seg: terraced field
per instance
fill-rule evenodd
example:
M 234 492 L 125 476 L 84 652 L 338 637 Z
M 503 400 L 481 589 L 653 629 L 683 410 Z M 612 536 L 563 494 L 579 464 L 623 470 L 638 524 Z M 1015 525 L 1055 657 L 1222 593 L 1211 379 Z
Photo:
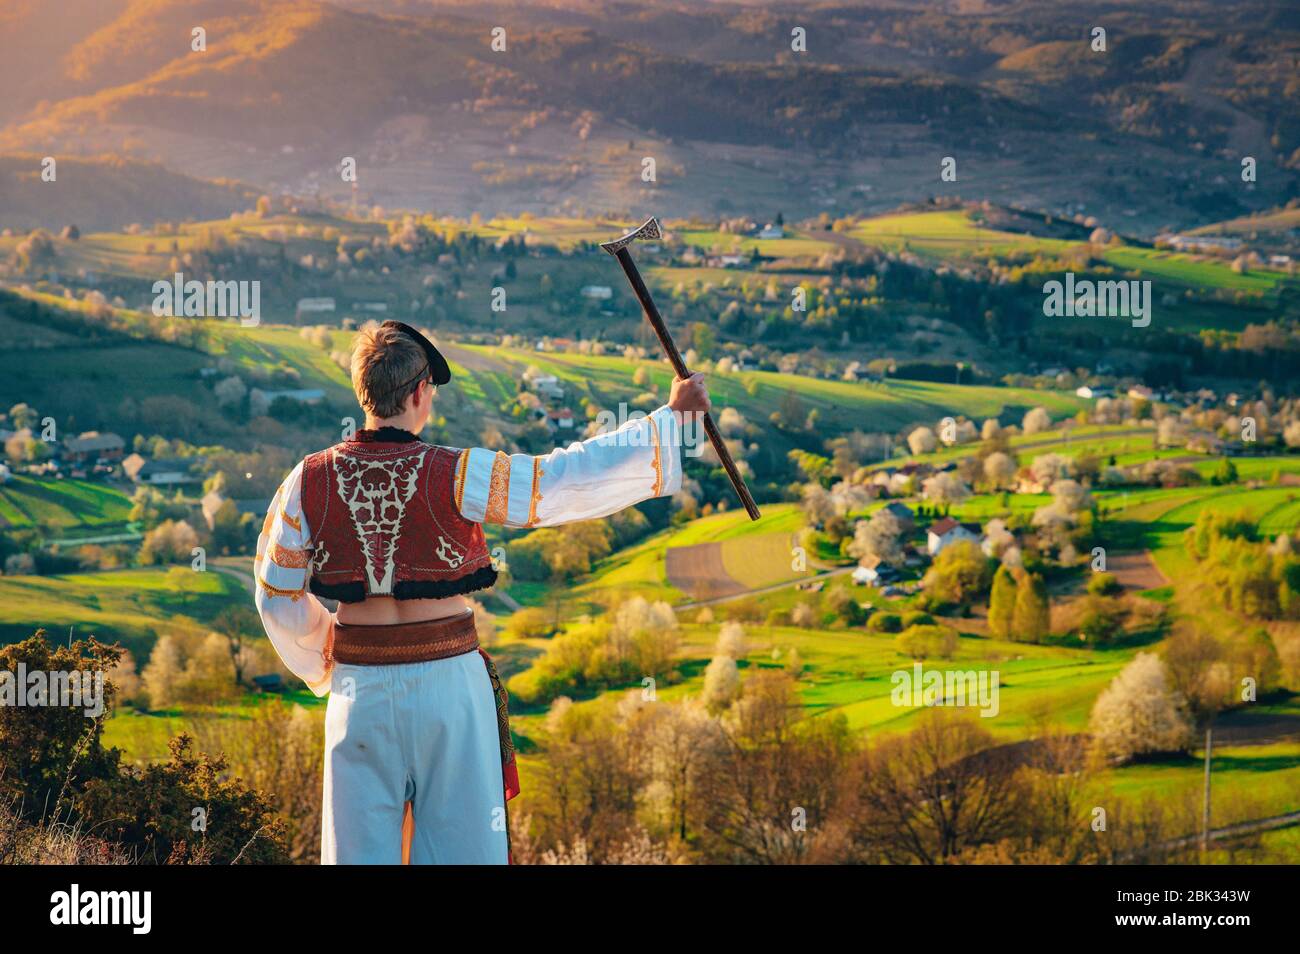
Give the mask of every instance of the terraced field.
M 0 526 L 13 528 L 42 527 L 61 529 L 76 527 L 96 527 L 125 523 L 131 508 L 130 498 L 122 491 L 96 482 L 68 479 L 58 481 L 41 479 L 19 474 L 0 484 Z

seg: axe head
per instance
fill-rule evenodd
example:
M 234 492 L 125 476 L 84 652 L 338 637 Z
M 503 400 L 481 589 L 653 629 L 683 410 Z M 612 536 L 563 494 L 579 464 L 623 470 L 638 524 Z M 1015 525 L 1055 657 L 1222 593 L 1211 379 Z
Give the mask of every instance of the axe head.
M 632 242 L 641 239 L 658 239 L 663 236 L 657 218 L 652 216 L 637 228 L 610 242 L 602 243 L 600 247 L 612 255 Z

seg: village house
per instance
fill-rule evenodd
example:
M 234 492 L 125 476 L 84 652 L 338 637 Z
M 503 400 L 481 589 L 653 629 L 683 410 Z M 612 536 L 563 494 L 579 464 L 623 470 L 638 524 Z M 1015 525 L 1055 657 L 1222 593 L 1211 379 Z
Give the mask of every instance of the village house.
M 954 543 L 965 540 L 977 543 L 981 543 L 981 529 L 978 523 L 962 523 L 951 517 L 945 517 L 930 526 L 927 535 L 927 551 L 931 557 L 937 556 L 943 550 Z
M 561 408 L 548 411 L 546 415 L 548 429 L 554 432 L 558 430 L 568 430 L 573 428 L 575 424 L 574 414 L 572 410 L 568 408 Z
M 768 222 L 762 229 L 757 232 L 757 238 L 762 239 L 780 239 L 784 237 L 784 231 L 782 227 Z
M 881 558 L 874 554 L 860 560 L 858 565 L 852 573 L 852 581 L 858 585 L 875 585 L 880 578 L 880 571 L 883 567 Z
M 198 477 L 191 476 L 190 471 L 193 460 L 184 458 L 174 459 L 147 459 L 137 453 L 133 453 L 122 461 L 123 470 L 134 483 L 151 486 L 175 486 L 200 482 Z
M 200 502 L 200 509 L 205 522 L 209 529 L 213 529 L 217 514 L 221 508 L 227 501 L 231 501 L 241 517 L 247 513 L 259 519 L 265 514 L 269 506 L 270 501 L 260 498 L 238 499 L 227 498 L 218 491 L 213 490 L 204 495 Z
M 1083 385 L 1076 389 L 1075 393 L 1079 397 L 1086 399 L 1096 399 L 1110 397 L 1114 396 L 1114 389 L 1102 386 L 1094 386 Z
M 915 514 L 911 509 L 901 502 L 895 501 L 886 505 L 883 509 L 899 520 L 903 527 L 904 531 L 909 533 L 915 529 Z
M 99 461 L 116 461 L 122 458 L 125 446 L 123 439 L 117 434 L 108 432 L 88 431 L 76 437 L 66 439 L 62 442 L 61 459 L 69 464 L 92 463 Z
M 1028 467 L 1022 467 L 1017 471 L 1014 492 L 1020 494 L 1041 494 L 1047 491 L 1049 484 L 1036 477 Z
M 335 298 L 330 297 L 319 297 L 315 298 L 305 298 L 299 299 L 296 306 L 295 315 L 296 320 L 303 321 L 309 316 L 334 313 L 336 308 Z
M 560 385 L 558 377 L 553 375 L 536 375 L 527 380 L 528 388 L 534 393 L 553 401 L 563 399 L 565 395 L 565 389 Z
M 842 380 L 849 381 L 862 381 L 871 379 L 873 376 L 869 371 L 866 364 L 855 360 L 850 362 L 846 366 L 842 375 Z
M 612 289 L 610 286 L 598 285 L 588 285 L 581 288 L 580 293 L 583 297 L 595 300 L 608 300 L 612 298 Z
M 895 581 L 899 578 L 900 572 L 895 568 L 887 564 L 877 555 L 873 555 L 860 559 L 858 565 L 851 574 L 852 581 L 858 585 L 867 585 L 874 586 Z

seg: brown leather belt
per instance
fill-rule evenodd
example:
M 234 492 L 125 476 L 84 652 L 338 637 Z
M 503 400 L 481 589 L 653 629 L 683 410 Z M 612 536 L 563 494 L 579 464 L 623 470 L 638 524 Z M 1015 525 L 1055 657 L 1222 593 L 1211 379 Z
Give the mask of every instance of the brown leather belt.
M 335 622 L 330 655 L 338 663 L 358 665 L 377 665 L 421 662 L 458 656 L 480 648 L 473 613 L 468 611 L 453 617 L 399 624 L 353 625 Z

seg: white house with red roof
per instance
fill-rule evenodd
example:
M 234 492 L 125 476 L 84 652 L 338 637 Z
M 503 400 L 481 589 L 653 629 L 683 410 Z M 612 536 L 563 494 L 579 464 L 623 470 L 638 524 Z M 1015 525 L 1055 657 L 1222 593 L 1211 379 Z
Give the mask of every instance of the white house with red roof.
M 981 540 L 981 529 L 978 523 L 962 523 L 951 517 L 945 517 L 930 525 L 927 535 L 927 551 L 931 557 L 937 556 L 942 550 L 956 542 L 967 540 L 978 544 Z

